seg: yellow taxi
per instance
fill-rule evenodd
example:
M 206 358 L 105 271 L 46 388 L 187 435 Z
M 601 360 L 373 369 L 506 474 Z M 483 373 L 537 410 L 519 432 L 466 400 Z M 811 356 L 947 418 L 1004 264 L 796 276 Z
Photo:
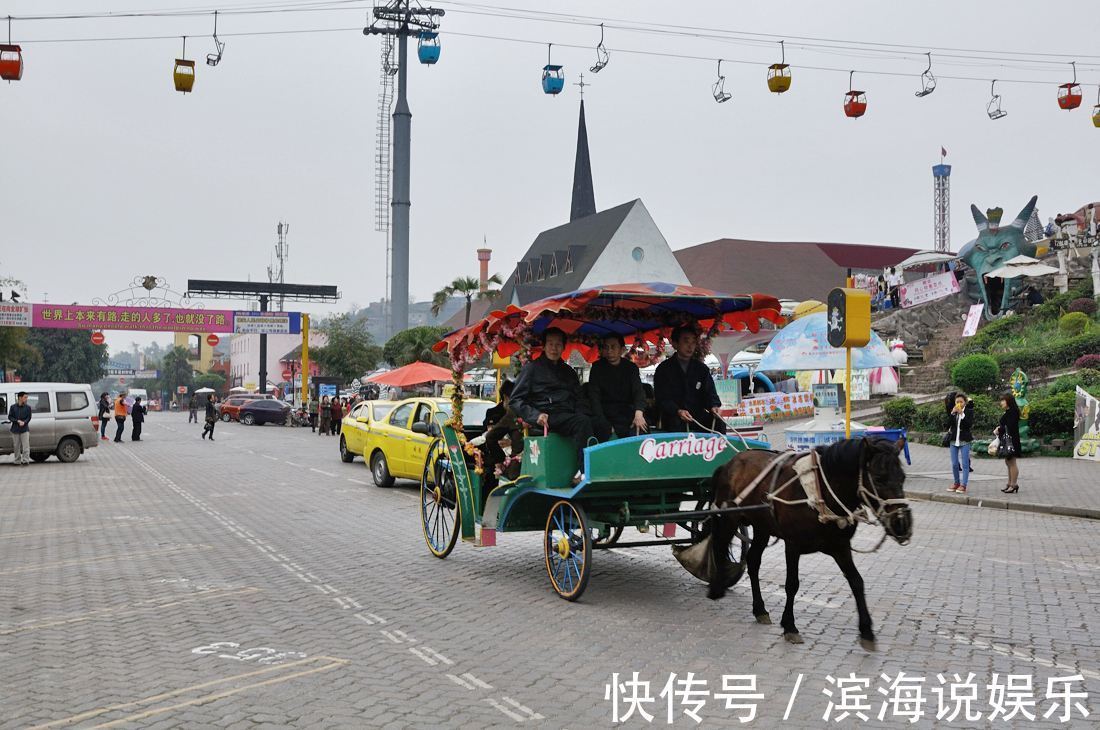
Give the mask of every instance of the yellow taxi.
M 363 456 L 367 462 L 365 450 L 367 436 L 374 427 L 387 416 L 396 404 L 396 401 L 380 400 L 366 400 L 355 404 L 347 415 L 343 418 L 341 423 L 339 447 L 341 460 L 347 463 L 353 462 L 356 457 Z
M 373 424 L 366 438 L 366 443 L 363 453 L 371 467 L 374 483 L 380 487 L 388 487 L 393 485 L 395 478 L 412 479 L 417 481 L 421 479 L 428 448 L 435 437 L 425 433 L 419 433 L 411 429 L 414 423 L 438 423 L 450 415 L 452 406 L 450 399 L 438 398 L 411 398 L 396 403 L 386 418 Z M 488 409 L 495 405 L 491 400 L 470 399 L 463 402 L 463 422 L 468 427 L 467 432 L 480 430 Z

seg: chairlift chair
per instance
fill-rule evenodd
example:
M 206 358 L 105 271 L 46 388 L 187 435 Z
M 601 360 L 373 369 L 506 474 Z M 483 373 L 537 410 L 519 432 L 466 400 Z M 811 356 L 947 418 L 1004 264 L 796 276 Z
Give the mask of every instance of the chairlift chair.
M 597 73 L 605 68 L 609 62 L 609 53 L 604 44 L 604 25 L 600 23 L 601 34 L 600 41 L 596 48 L 597 58 L 596 64 L 589 69 L 593 73 Z
M 1001 108 L 1001 97 L 994 92 L 996 80 L 991 81 L 991 98 L 987 106 L 987 114 L 991 120 L 997 120 L 1007 116 L 1007 112 Z
M 920 91 L 915 92 L 915 97 L 922 98 L 931 94 L 936 89 L 936 79 L 931 70 L 931 54 L 927 52 L 928 60 L 928 68 L 921 74 L 920 78 L 922 87 Z
M 564 88 L 565 82 L 563 67 L 559 65 L 555 65 L 551 63 L 551 52 L 552 44 L 548 44 L 548 54 L 547 65 L 544 66 L 542 73 L 542 87 L 545 94 L 554 95 L 561 93 Z
M 865 114 L 867 107 L 867 99 L 864 91 L 860 90 L 856 90 L 852 88 L 852 78 L 855 71 L 850 71 L 850 90 L 845 94 L 843 107 L 845 115 L 850 118 L 859 118 Z
M 430 31 L 421 31 L 418 35 L 418 56 L 420 63 L 427 65 L 432 65 L 438 62 L 441 50 L 438 33 Z
M 183 38 L 183 58 L 177 58 L 175 62 L 173 76 L 175 89 L 180 92 L 185 94 L 192 91 L 195 79 L 195 61 L 186 59 L 186 35 Z
M 1082 93 L 1080 85 L 1076 81 L 1076 73 L 1075 62 L 1071 62 L 1073 69 L 1073 81 L 1059 85 L 1057 101 L 1059 108 L 1066 110 L 1071 110 L 1079 107 L 1082 101 Z
M 785 62 L 785 48 L 784 41 L 780 41 L 781 49 L 781 62 L 776 64 L 771 64 L 768 71 L 767 82 L 769 90 L 773 93 L 781 94 L 789 90 L 792 81 L 790 67 Z
M 718 77 L 716 81 L 712 86 L 712 93 L 714 98 L 717 103 L 723 103 L 727 101 L 732 97 L 731 93 L 725 91 L 724 87 L 725 81 L 725 77 L 721 73 L 720 69 L 721 63 L 721 58 L 718 61 Z
M 208 54 L 206 58 L 207 65 L 213 67 L 218 65 L 222 59 L 225 43 L 220 40 L 217 35 L 217 19 L 218 11 L 214 10 L 214 23 L 213 38 L 216 49 L 216 53 Z

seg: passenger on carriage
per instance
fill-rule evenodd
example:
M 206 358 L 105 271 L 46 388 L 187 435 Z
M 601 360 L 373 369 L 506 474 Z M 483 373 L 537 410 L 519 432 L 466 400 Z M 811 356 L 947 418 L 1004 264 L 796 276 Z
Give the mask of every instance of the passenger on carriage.
M 541 356 L 525 364 L 516 381 L 510 403 L 514 412 L 530 426 L 537 425 L 541 428 L 572 438 L 577 451 L 578 469 L 574 479 L 583 480 L 583 450 L 593 436 L 592 420 L 581 409 L 579 380 L 575 370 L 562 360 L 565 343 L 565 332 L 556 328 L 548 328 L 543 334 L 543 351 Z
M 697 355 L 699 336 L 693 329 L 682 325 L 673 330 L 670 341 L 676 353 L 657 366 L 654 376 L 654 387 L 663 430 L 708 431 L 726 432 L 726 424 L 717 412 L 721 403 L 710 370 Z
M 483 474 L 482 482 L 483 504 L 488 495 L 497 485 L 496 467 L 508 459 L 501 442 L 506 438 L 510 441 L 510 452 L 513 457 L 522 452 L 523 446 L 523 433 L 514 411 L 510 404 L 510 397 L 514 389 L 514 383 L 508 379 L 502 384 L 500 392 L 501 401 L 487 411 L 483 424 L 486 431 L 469 442 L 473 445 L 482 448 L 484 456 L 482 464 Z M 508 479 L 514 479 L 518 474 L 518 463 L 511 474 L 506 471 L 501 475 Z
M 644 415 L 646 404 L 638 367 L 628 359 L 624 359 L 625 342 L 622 336 L 617 334 L 608 334 L 601 339 L 600 348 L 601 358 L 592 365 L 587 388 L 593 429 L 598 440 L 604 442 L 609 440 L 613 431 L 619 439 L 649 430 Z

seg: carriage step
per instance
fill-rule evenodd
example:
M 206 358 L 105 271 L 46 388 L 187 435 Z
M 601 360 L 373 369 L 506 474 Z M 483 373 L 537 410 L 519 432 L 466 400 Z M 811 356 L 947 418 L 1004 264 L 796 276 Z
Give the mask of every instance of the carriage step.
M 475 524 L 475 534 L 474 547 L 489 547 L 496 546 L 496 530 L 489 528 L 483 529 L 480 524 Z

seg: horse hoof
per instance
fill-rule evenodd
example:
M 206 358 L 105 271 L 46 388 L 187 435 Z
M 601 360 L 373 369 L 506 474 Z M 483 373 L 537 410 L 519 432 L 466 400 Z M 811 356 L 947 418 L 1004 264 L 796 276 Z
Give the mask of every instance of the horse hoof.
M 768 625 L 772 624 L 769 613 L 764 613 L 755 616 L 756 622 L 759 624 Z
M 788 643 L 795 644 L 800 644 L 805 643 L 799 633 L 784 633 L 784 638 Z
M 860 638 L 859 641 L 860 646 L 867 652 L 876 652 L 877 650 L 876 642 L 874 639 Z

